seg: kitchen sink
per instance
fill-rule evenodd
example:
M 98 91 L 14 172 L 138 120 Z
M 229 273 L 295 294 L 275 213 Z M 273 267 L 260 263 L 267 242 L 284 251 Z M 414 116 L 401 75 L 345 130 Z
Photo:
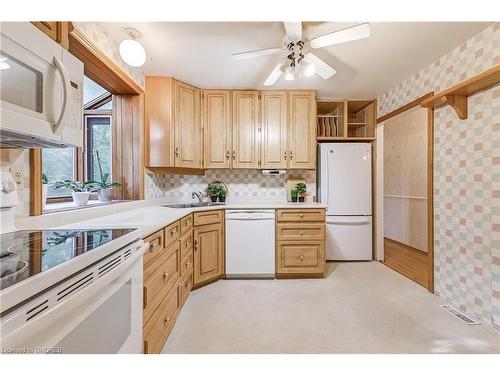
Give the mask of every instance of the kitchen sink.
M 218 202 L 200 202 L 196 203 L 184 203 L 168 204 L 162 205 L 162 207 L 175 208 L 193 208 L 200 207 L 219 206 L 223 205 L 226 203 Z

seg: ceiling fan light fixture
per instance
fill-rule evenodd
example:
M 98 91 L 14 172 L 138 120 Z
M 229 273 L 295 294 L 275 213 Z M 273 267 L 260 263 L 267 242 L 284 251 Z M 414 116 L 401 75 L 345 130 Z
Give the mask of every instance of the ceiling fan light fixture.
M 141 35 L 138 31 L 134 29 L 127 29 L 125 30 L 130 39 L 125 39 L 120 43 L 119 48 L 119 52 L 121 57 L 125 63 L 133 67 L 140 67 L 145 63 L 146 59 L 146 53 L 144 48 L 141 43 L 136 40 Z

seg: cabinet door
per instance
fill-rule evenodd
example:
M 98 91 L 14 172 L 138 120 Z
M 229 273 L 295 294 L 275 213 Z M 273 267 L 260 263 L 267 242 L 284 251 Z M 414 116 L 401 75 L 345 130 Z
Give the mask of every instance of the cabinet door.
M 259 164 L 259 96 L 258 91 L 233 91 L 233 117 L 232 132 L 233 136 L 232 167 L 236 168 L 259 169 Z
M 173 79 L 166 77 L 146 77 L 145 82 L 145 97 L 144 101 L 145 109 L 145 163 L 147 167 L 173 167 L 175 158 L 174 151 L 175 144 L 174 135 L 174 124 L 172 120 L 173 114 Z
M 286 91 L 263 91 L 261 94 L 261 131 L 262 135 L 261 156 L 261 168 L 287 168 L 287 126 L 286 95 Z
M 315 132 L 316 104 L 314 91 L 289 91 L 289 99 L 288 103 L 289 113 L 288 140 L 288 151 L 289 149 L 288 164 L 289 168 L 294 169 L 314 169 L 316 166 L 316 145 Z
M 200 112 L 200 90 L 194 87 L 178 81 L 176 81 L 175 86 L 174 114 L 175 128 L 175 167 L 202 168 L 201 141 Z
M 63 48 L 68 49 L 69 47 L 69 22 L 55 21 L 33 21 L 31 23 L 52 39 L 62 46 Z
M 224 242 L 222 229 L 222 225 L 218 224 L 213 225 L 208 225 L 200 227 L 194 229 L 194 285 L 197 285 L 209 280 L 217 278 L 223 274 L 223 266 Z
M 231 164 L 231 127 L 230 108 L 231 94 L 229 90 L 203 90 L 203 117 L 204 151 L 204 168 L 230 168 Z

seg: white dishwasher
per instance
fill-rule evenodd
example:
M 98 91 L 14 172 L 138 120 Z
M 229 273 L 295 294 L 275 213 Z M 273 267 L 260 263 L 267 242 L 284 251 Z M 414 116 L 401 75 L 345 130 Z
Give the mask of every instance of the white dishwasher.
M 226 210 L 226 278 L 273 278 L 275 274 L 275 210 Z

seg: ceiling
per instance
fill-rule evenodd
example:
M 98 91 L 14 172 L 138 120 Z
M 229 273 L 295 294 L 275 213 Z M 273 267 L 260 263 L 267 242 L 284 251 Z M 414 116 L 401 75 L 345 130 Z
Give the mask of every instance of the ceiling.
M 136 28 L 142 33 L 140 40 L 148 53 L 148 60 L 142 69 L 146 75 L 171 76 L 202 88 L 247 88 L 262 89 L 265 79 L 284 54 L 265 56 L 249 60 L 233 61 L 231 57 L 232 53 L 278 46 L 282 46 L 285 31 L 282 22 L 156 22 L 128 23 L 111 22 L 100 24 L 117 44 L 124 39 L 126 26 Z M 485 28 L 491 23 L 481 22 L 375 22 L 371 24 L 371 36 L 365 39 L 314 50 L 317 55 L 335 68 L 338 73 L 326 81 L 315 75 L 291 82 L 285 81 L 282 75 L 272 89 L 316 89 L 320 98 L 343 98 L 366 99 L 377 97 Z M 310 38 L 350 26 L 357 23 L 319 22 L 303 22 L 304 38 Z

